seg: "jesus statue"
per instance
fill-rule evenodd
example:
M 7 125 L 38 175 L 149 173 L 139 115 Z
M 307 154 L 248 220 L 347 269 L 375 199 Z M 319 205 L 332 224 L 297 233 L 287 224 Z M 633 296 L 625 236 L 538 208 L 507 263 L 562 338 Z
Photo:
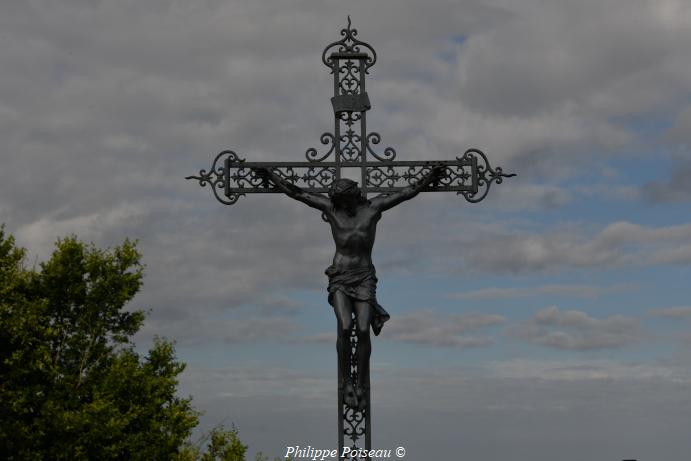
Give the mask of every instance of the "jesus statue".
M 445 167 L 437 166 L 416 183 L 393 193 L 380 195 L 368 200 L 363 194 L 357 183 L 349 179 L 337 179 L 331 185 L 327 197 L 321 194 L 308 192 L 290 183 L 276 174 L 270 168 L 254 168 L 256 175 L 272 183 L 286 195 L 321 211 L 330 225 L 336 249 L 332 264 L 324 271 L 329 278 L 328 289 L 328 302 L 333 307 L 338 323 L 337 349 L 339 366 L 342 378 L 343 397 L 345 404 L 352 408 L 365 409 L 365 389 L 369 388 L 369 359 L 371 354 L 370 325 L 375 335 L 379 334 L 384 324 L 390 316 L 376 300 L 376 288 L 377 280 L 372 259 L 372 250 L 375 239 L 376 226 L 383 212 L 414 197 L 430 184 L 444 176 Z M 350 340 L 354 312 L 357 336 L 356 382 L 351 378 Z

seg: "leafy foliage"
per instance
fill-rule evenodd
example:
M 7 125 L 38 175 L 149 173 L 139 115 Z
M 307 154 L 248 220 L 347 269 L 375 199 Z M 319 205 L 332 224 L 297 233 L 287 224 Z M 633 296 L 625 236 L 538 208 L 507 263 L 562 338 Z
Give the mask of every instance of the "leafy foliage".
M 198 413 L 191 407 L 191 399 L 176 396 L 177 378 L 185 366 L 176 360 L 173 345 L 157 338 L 148 354 L 142 358 L 133 349 L 130 338 L 141 326 L 145 316 L 142 311 L 128 311 L 123 308 L 140 289 L 143 269 L 134 242 L 127 241 L 110 251 L 104 251 L 78 241 L 74 236 L 58 241 L 52 257 L 37 270 L 24 268 L 25 251 L 15 246 L 14 239 L 0 228 L 0 411 L 0 453 L 3 459 L 39 460 L 124 459 L 168 460 L 175 459 L 182 445 L 198 422 Z
M 0 460 L 111 460 L 244 461 L 247 447 L 239 441 L 236 429 L 213 428 L 197 445 L 188 442 L 191 431 L 198 423 L 199 413 L 191 405 L 191 398 L 177 397 L 177 377 L 186 367 L 176 359 L 173 343 L 157 338 L 145 358 L 135 352 L 130 339 L 140 328 L 145 318 L 144 311 L 129 311 L 124 308 L 142 286 L 143 267 L 135 243 L 128 240 L 111 250 L 101 250 L 79 241 L 73 236 L 57 241 L 54 253 L 38 270 L 25 268 L 25 250 L 16 246 L 13 238 L 0 228 L 0 416 Z M 260 452 L 255 460 L 268 461 Z

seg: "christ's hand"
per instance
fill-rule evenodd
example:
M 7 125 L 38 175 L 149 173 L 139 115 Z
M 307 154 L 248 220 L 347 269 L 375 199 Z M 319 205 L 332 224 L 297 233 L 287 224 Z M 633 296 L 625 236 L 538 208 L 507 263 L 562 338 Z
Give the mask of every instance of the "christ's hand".
M 437 185 L 440 179 L 447 177 L 447 175 L 446 166 L 440 165 L 436 165 L 438 166 L 434 166 L 429 174 L 432 180 L 431 182 L 436 185 Z
M 255 177 L 261 179 L 264 183 L 268 182 L 271 178 L 271 174 L 269 170 L 265 167 L 255 167 L 251 169 L 251 170 Z
M 446 166 L 442 165 L 438 165 L 434 167 L 433 166 L 431 173 L 435 178 L 441 178 L 446 176 L 447 175 L 446 170 Z

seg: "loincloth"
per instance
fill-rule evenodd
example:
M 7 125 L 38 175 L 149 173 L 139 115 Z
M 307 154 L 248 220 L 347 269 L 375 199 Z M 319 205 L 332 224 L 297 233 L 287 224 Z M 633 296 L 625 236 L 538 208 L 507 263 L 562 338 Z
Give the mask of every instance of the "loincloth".
M 385 310 L 377 301 L 376 296 L 376 286 L 377 280 L 374 266 L 355 269 L 340 270 L 332 265 L 326 269 L 325 274 L 329 277 L 328 292 L 328 302 L 334 307 L 334 295 L 336 291 L 340 291 L 352 299 L 359 301 L 365 301 L 369 303 L 372 309 L 370 324 L 375 335 L 379 335 L 384 323 L 390 319 L 390 315 Z

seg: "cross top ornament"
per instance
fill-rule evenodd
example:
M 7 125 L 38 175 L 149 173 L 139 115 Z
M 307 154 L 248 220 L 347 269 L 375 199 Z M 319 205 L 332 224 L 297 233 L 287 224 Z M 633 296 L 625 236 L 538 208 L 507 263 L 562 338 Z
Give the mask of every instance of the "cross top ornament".
M 469 149 L 452 160 L 399 160 L 393 147 L 377 150 L 382 136 L 367 129 L 367 112 L 372 108 L 366 88 L 366 77 L 378 58 L 372 46 L 358 39 L 349 17 L 347 27 L 341 30 L 341 39 L 328 45 L 322 53 L 322 60 L 333 76 L 333 96 L 331 100 L 334 116 L 334 131 L 324 133 L 319 137 L 324 149 L 308 148 L 305 153 L 306 161 L 249 162 L 229 150 L 222 151 L 214 159 L 211 167 L 185 179 L 195 179 L 203 187 L 209 185 L 217 201 L 230 206 L 244 195 L 262 193 L 282 193 L 322 212 L 322 219 L 330 224 L 336 250 L 332 264 L 324 273 L 329 277 L 328 300 L 337 318 L 338 384 L 338 455 L 340 460 L 368 460 L 372 457 L 370 381 L 369 364 L 371 350 L 370 329 L 377 336 L 390 316 L 376 299 L 377 280 L 372 255 L 377 223 L 384 212 L 424 192 L 454 192 L 472 203 L 484 200 L 493 184 L 515 175 L 504 173 L 500 167 L 492 168 L 483 152 L 477 149 Z M 350 177 L 358 177 L 359 183 L 352 181 Z

